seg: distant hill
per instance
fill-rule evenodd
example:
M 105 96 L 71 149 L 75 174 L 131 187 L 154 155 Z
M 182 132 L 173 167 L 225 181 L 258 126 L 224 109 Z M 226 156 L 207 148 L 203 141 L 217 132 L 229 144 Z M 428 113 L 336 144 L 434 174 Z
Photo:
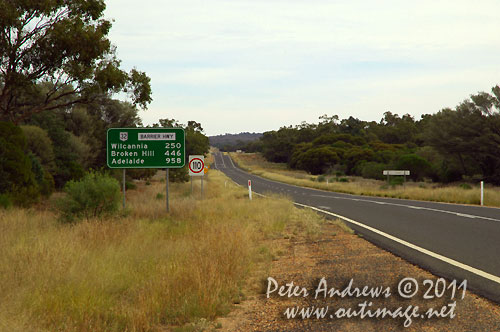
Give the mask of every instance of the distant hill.
M 260 133 L 254 133 L 245 132 L 237 134 L 228 134 L 213 136 L 209 136 L 210 145 L 218 148 L 225 151 L 233 151 L 242 148 L 250 142 L 258 140 L 264 134 Z

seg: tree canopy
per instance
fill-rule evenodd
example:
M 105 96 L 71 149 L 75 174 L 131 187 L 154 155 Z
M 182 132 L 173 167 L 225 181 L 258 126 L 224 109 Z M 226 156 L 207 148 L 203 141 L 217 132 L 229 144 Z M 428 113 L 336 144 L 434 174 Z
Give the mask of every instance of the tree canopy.
M 120 69 L 120 62 L 115 55 L 115 49 L 107 37 L 111 27 L 111 22 L 103 18 L 105 7 L 104 0 L 1 0 L 0 8 L 0 119 L 18 124 L 29 119 L 35 113 L 68 107 L 78 103 L 87 104 L 99 98 L 122 91 L 128 94 L 133 104 L 145 108 L 151 101 L 150 79 L 146 74 L 134 68 L 128 73 Z

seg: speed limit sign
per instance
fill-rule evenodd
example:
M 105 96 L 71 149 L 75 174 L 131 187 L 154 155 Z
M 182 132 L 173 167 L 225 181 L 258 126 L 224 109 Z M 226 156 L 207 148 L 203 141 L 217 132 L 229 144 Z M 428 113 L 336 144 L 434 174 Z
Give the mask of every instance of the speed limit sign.
M 204 156 L 202 155 L 190 155 L 189 158 L 188 169 L 189 167 L 189 175 L 192 176 L 203 176 L 205 167 L 204 160 Z

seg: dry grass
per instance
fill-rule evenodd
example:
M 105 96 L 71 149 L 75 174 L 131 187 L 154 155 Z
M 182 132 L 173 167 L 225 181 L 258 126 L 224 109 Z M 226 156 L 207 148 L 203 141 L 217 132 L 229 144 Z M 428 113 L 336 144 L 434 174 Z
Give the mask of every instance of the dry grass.
M 329 183 L 317 181 L 317 176 L 313 176 L 301 171 L 286 170 L 286 164 L 276 164 L 267 162 L 258 154 L 231 153 L 231 157 L 242 168 L 262 177 L 299 186 L 309 187 L 323 190 L 362 195 L 431 201 L 454 203 L 471 204 L 480 204 L 480 190 L 478 185 L 470 189 L 464 189 L 456 185 L 443 185 L 428 183 L 421 183 L 409 182 L 404 186 L 391 187 L 386 185 L 384 181 L 373 180 L 356 177 L 349 177 L 349 182 L 335 182 L 334 177 Z M 487 206 L 500 207 L 500 188 L 486 185 L 484 192 L 484 204 Z
M 56 214 L 49 210 L 0 209 L 0 331 L 164 331 L 167 326 L 179 325 L 202 318 L 210 319 L 229 311 L 233 302 L 238 302 L 243 295 L 245 280 L 272 258 L 273 248 L 262 244 L 268 239 L 285 236 L 303 227 L 313 234 L 322 220 L 313 213 L 296 209 L 286 199 L 247 199 L 245 190 L 232 186 L 224 187 L 225 178 L 219 172 L 211 171 L 205 186 L 205 200 L 201 201 L 190 196 L 190 184 L 171 184 L 171 214 L 165 213 L 164 185 L 159 178 L 147 186 L 141 183 L 136 190 L 128 192 L 128 213 L 124 216 L 101 220 L 86 221 L 71 225 L 58 223 Z M 199 193 L 198 180 L 194 192 Z

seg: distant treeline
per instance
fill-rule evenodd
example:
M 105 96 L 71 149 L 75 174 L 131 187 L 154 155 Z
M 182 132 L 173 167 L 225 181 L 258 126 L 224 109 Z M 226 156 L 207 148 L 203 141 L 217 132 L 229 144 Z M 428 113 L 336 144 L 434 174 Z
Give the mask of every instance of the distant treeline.
M 446 108 L 435 114 L 424 114 L 419 121 L 408 114 L 401 116 L 387 111 L 379 122 L 371 121 L 363 121 L 353 117 L 340 120 L 338 116 L 321 116 L 318 124 L 302 123 L 296 126 L 283 127 L 278 130 L 265 132 L 259 140 L 243 144 L 237 147 L 248 152 L 261 152 L 266 159 L 273 162 L 287 163 L 290 168 L 304 170 L 313 174 L 332 173 L 363 176 L 368 178 L 383 179 L 383 169 L 400 169 L 411 170 L 411 179 L 420 180 L 426 178 L 445 183 L 460 180 L 472 181 L 483 180 L 495 184 L 500 184 L 500 86 L 494 86 L 490 93 L 482 92 L 471 96 L 453 109 Z
M 227 134 L 214 136 L 210 136 L 209 139 L 210 145 L 218 148 L 222 151 L 235 151 L 239 149 L 243 146 L 246 146 L 247 143 L 257 140 L 262 137 L 262 133 L 255 133 L 243 132 L 238 134 Z

